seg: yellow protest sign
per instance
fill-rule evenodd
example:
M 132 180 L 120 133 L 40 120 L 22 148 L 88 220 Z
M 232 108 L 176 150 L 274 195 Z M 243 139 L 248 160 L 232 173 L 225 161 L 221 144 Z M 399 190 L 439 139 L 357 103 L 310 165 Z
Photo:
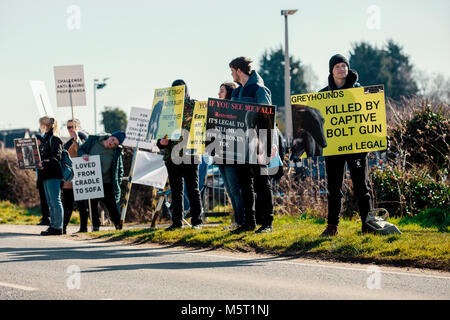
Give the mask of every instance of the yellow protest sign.
M 195 101 L 195 105 L 191 125 L 188 145 L 190 149 L 193 149 L 196 155 L 203 155 L 205 148 L 206 123 L 207 115 L 207 101 Z
M 384 150 L 386 149 L 386 138 L 387 134 L 386 121 L 384 88 L 382 85 L 374 86 L 296 95 L 291 96 L 293 132 L 293 151 L 296 157 L 326 156 Z
M 168 139 L 177 140 L 180 136 L 180 131 L 182 123 L 185 93 L 185 85 L 159 89 L 155 90 L 152 108 L 152 112 L 149 123 L 146 140 L 156 140 L 162 138 L 167 135 Z

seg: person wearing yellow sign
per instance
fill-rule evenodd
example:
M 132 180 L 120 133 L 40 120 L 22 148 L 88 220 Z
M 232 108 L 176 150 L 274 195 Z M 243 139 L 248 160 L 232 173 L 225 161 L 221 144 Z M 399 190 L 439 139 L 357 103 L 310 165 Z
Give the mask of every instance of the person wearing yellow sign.
M 367 152 L 362 153 L 339 155 L 329 156 L 325 157 L 328 189 L 328 224 L 325 231 L 321 235 L 322 237 L 338 235 L 339 216 L 342 209 L 342 199 L 343 195 L 342 190 L 343 179 L 345 171 L 345 163 L 348 166 L 352 180 L 355 194 L 357 199 L 359 211 L 362 223 L 362 233 L 371 232 L 365 222 L 367 216 L 372 207 L 372 199 L 368 179 Z M 319 91 L 320 92 L 361 87 L 358 82 L 358 75 L 356 71 L 350 69 L 349 61 L 342 55 L 337 54 L 332 56 L 329 62 L 329 69 L 328 86 Z

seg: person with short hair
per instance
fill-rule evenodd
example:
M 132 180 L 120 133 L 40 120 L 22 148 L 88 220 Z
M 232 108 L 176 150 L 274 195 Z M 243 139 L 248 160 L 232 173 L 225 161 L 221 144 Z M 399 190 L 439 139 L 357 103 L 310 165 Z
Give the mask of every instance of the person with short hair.
M 60 163 L 62 154 L 62 141 L 59 137 L 58 123 L 55 117 L 49 116 L 44 116 L 39 119 L 40 126 L 44 129 L 45 134 L 40 141 L 39 146 L 39 151 L 41 159 L 38 165 L 38 180 L 42 181 L 50 213 L 50 226 L 46 231 L 42 231 L 41 235 L 45 236 L 54 235 L 62 235 L 63 231 L 63 217 L 64 213 L 61 198 L 61 184 L 63 177 Z
M 354 190 L 357 200 L 362 222 L 362 233 L 371 232 L 364 221 L 372 208 L 372 198 L 368 178 L 367 152 L 363 153 L 359 153 L 329 156 L 325 156 L 325 160 L 328 189 L 328 224 L 325 231 L 321 235 L 322 237 L 338 235 L 339 216 L 342 209 L 342 197 L 343 199 L 342 186 L 346 163 L 349 168 Z M 350 69 L 349 61 L 342 54 L 336 54 L 330 58 L 329 65 L 329 69 L 328 86 L 318 92 L 362 87 L 358 82 L 358 75 L 356 71 Z
M 84 144 L 79 147 L 78 156 L 83 157 L 84 160 L 89 161 L 89 156 L 96 155 L 100 155 L 104 194 L 104 198 L 98 199 L 91 199 L 92 220 L 93 230 L 99 232 L 100 224 L 100 220 L 98 208 L 99 200 L 106 206 L 110 217 L 115 226 L 116 230 L 121 230 L 123 226 L 120 221 L 120 204 L 121 190 L 120 186 L 124 172 L 122 155 L 123 150 L 122 144 L 126 136 L 125 132 L 121 131 L 116 131 L 109 135 L 90 135 Z
M 183 209 L 184 187 L 183 180 L 185 183 L 189 201 L 192 229 L 200 229 L 203 227 L 201 198 L 199 188 L 199 165 L 195 161 L 195 156 L 187 156 L 184 154 L 177 155 L 182 158 L 182 162 L 179 164 L 174 163 L 172 156 L 172 151 L 177 144 L 182 140 L 172 140 L 165 137 L 157 140 L 157 146 L 164 154 L 163 159 L 167 169 L 169 182 L 171 190 L 172 204 L 171 202 L 172 216 L 172 224 L 165 230 L 170 231 L 176 229 L 182 228 L 183 224 Z M 193 109 L 195 104 L 194 100 L 190 98 L 188 88 L 184 80 L 178 79 L 173 82 L 171 87 L 185 85 L 185 108 L 187 104 Z M 190 130 L 190 128 L 182 128 L 186 130 Z M 182 114 L 184 119 L 186 115 Z M 188 123 L 183 121 L 184 125 Z
M 266 164 L 257 163 L 259 164 L 238 164 L 237 167 L 245 210 L 245 221 L 244 225 L 235 230 L 236 233 L 255 230 L 257 225 L 256 216 L 260 216 L 261 227 L 255 232 L 260 233 L 273 232 L 273 213 L 272 188 L 268 169 Z M 231 101 L 235 101 L 271 105 L 271 92 L 264 84 L 263 80 L 260 76 L 252 67 L 252 60 L 246 57 L 239 57 L 232 60 L 229 64 L 233 80 L 240 85 L 232 91 Z M 247 129 L 275 129 L 264 127 L 269 123 L 264 116 L 246 114 L 246 119 Z M 268 144 L 265 146 L 272 146 L 271 139 L 271 134 L 269 133 L 267 139 Z M 258 204 L 255 208 L 255 191 Z M 257 141 L 259 150 L 260 143 Z M 255 210 L 259 210 L 257 214 Z
M 63 145 L 63 149 L 67 150 L 71 158 L 77 157 L 79 146 L 86 141 L 88 136 L 83 132 L 81 130 L 80 120 L 76 119 L 71 119 L 67 121 L 67 129 L 71 138 Z M 63 181 L 63 185 L 62 189 L 63 195 L 64 219 L 63 232 L 65 235 L 66 230 L 71 218 L 74 206 L 74 202 L 73 186 L 72 182 Z M 87 232 L 87 223 L 89 214 L 87 200 L 76 201 L 76 203 L 80 217 L 80 228 L 78 232 Z

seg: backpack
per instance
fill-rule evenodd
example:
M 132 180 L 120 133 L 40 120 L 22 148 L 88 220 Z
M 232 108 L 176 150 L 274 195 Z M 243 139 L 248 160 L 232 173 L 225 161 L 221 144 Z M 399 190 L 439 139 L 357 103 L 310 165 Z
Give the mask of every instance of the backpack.
M 365 222 L 369 227 L 377 233 L 382 235 L 395 234 L 401 234 L 401 231 L 394 225 L 386 221 L 388 219 L 389 215 L 388 211 L 383 208 L 378 208 L 371 211 L 368 215 Z
M 60 163 L 62 171 L 63 179 L 66 182 L 71 182 L 74 176 L 74 172 L 72 166 L 72 161 L 67 150 L 63 149 L 62 151 L 62 155 Z

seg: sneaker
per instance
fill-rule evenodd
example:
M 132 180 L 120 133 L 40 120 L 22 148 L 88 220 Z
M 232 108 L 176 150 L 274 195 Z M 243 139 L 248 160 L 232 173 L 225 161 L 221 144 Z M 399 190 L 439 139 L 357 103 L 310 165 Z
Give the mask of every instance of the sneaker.
M 338 234 L 338 227 L 333 225 L 328 225 L 324 232 L 319 236 L 322 237 L 327 237 L 334 236 Z
M 87 233 L 88 232 L 87 229 L 81 229 L 78 231 L 74 233 L 76 234 L 83 233 Z
M 99 231 L 99 227 L 93 227 L 93 232 L 98 232 Z
M 41 235 L 44 236 L 58 235 L 62 235 L 62 230 L 60 229 L 55 229 L 51 227 L 50 228 L 46 230 L 41 232 Z
M 166 228 L 165 231 L 171 231 L 177 229 L 181 229 L 182 227 L 183 226 L 179 225 L 172 224 L 172 225 Z
M 202 229 L 203 225 L 201 222 L 200 224 L 192 225 L 192 229 L 198 229 L 196 230 L 201 229 Z
M 269 225 L 270 226 L 262 226 L 254 233 L 268 233 L 273 232 L 273 227 Z

